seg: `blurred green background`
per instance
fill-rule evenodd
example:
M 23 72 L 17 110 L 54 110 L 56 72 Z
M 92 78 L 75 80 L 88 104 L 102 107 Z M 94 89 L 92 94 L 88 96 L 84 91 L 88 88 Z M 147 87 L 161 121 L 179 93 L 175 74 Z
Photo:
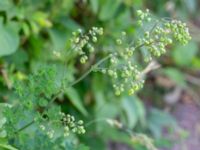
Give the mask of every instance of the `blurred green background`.
M 176 111 L 176 106 L 180 104 L 186 104 L 200 106 L 200 55 L 199 51 L 200 33 L 200 1 L 196 0 L 0 0 L 0 102 L 15 102 L 15 97 L 13 93 L 13 83 L 16 81 L 25 80 L 27 76 L 42 66 L 54 64 L 57 68 L 58 73 L 62 74 L 63 70 L 67 69 L 67 78 L 71 80 L 75 79 L 88 69 L 88 65 L 80 66 L 76 57 L 68 55 L 60 58 L 54 56 L 53 52 L 65 53 L 69 47 L 70 37 L 72 37 L 72 32 L 80 28 L 84 30 L 87 30 L 94 26 L 103 27 L 105 32 L 104 37 L 100 40 L 96 46 L 96 55 L 92 57 L 94 61 L 109 51 L 114 51 L 117 45 L 113 44 L 115 39 L 121 31 L 126 31 L 128 35 L 132 35 L 137 38 L 138 29 L 133 26 L 135 19 L 135 10 L 140 9 L 145 10 L 147 7 L 156 17 L 167 17 L 179 19 L 188 23 L 192 37 L 192 41 L 184 47 L 177 44 L 173 44 L 165 56 L 159 58 L 158 63 L 161 64 L 161 68 L 148 74 L 144 89 L 139 92 L 134 96 L 123 95 L 119 97 L 114 96 L 109 79 L 98 73 L 92 73 L 84 80 L 74 87 L 68 92 L 57 102 L 66 113 L 72 114 L 78 118 L 83 120 L 87 123 L 93 120 L 96 122 L 87 127 L 87 133 L 83 136 L 77 137 L 80 141 L 93 150 L 117 149 L 124 144 L 132 149 L 141 150 L 146 149 L 138 143 L 131 140 L 127 134 L 113 128 L 101 120 L 107 118 L 114 118 L 119 120 L 131 130 L 135 133 L 143 133 L 155 138 L 155 145 L 161 148 L 169 148 L 173 146 L 174 140 L 174 133 L 178 134 L 177 141 L 183 138 L 188 134 L 182 130 L 171 112 Z M 68 58 L 70 61 L 70 65 L 66 67 L 63 62 Z

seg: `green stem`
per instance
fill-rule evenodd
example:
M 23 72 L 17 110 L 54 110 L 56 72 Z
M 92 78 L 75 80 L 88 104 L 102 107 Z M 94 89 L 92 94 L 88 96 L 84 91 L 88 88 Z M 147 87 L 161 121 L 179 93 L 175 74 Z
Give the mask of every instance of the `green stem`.
M 82 80 L 87 76 L 93 71 L 101 64 L 110 58 L 112 55 L 109 55 L 105 57 L 92 66 L 91 68 L 80 77 L 69 85 L 68 87 L 72 87 L 73 86 Z
M 30 126 L 35 123 L 35 120 L 32 120 L 31 122 L 25 125 L 16 131 L 16 135 L 17 134 L 22 131 L 29 127 Z
M 86 77 L 93 71 L 101 64 L 109 59 L 112 55 L 109 55 L 105 57 L 92 66 L 92 67 L 81 76 L 76 80 L 70 84 L 69 84 L 67 88 L 69 88 L 73 86 L 81 81 Z M 61 91 L 58 91 L 57 95 L 56 93 L 55 95 L 50 102 L 47 107 L 49 107 L 49 105 L 53 103 L 58 96 L 59 95 L 63 93 L 63 90 L 59 90 Z
M 93 120 L 85 124 L 85 126 L 86 128 L 93 124 L 98 122 L 102 122 L 106 123 L 106 120 L 110 118 L 99 118 L 94 120 Z

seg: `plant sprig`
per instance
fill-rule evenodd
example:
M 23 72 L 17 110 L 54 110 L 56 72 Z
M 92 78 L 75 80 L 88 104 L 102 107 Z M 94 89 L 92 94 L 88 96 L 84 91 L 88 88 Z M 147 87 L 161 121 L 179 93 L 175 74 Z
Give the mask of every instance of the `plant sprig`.
M 36 131 L 40 131 L 51 140 L 55 139 L 56 128 L 58 127 L 64 132 L 59 136 L 66 137 L 71 133 L 83 134 L 86 132 L 83 121 L 81 120 L 76 121 L 75 117 L 71 115 L 67 115 L 62 112 L 60 107 L 54 103 L 56 99 L 58 99 L 59 95 L 63 94 L 70 88 L 86 78 L 91 72 L 99 72 L 105 74 L 110 78 L 114 89 L 114 93 L 118 96 L 124 92 L 130 95 L 134 94 L 143 87 L 145 80 L 145 74 L 151 70 L 157 68 L 154 65 L 152 68 L 152 61 L 154 57 L 159 57 L 166 53 L 166 47 L 175 40 L 184 45 L 191 39 L 188 28 L 187 28 L 186 24 L 176 20 L 156 20 L 152 18 L 148 10 L 144 12 L 140 10 L 137 13 L 138 19 L 137 23 L 142 27 L 147 23 L 155 22 L 150 29 L 146 29 L 142 35 L 135 40 L 130 42 L 126 40 L 128 38 L 127 33 L 123 31 L 120 36 L 115 41 L 118 48 L 115 52 L 105 54 L 105 56 L 95 63 L 81 76 L 72 82 L 67 81 L 68 85 L 63 79 L 58 85 L 55 81 L 57 72 L 52 66 L 40 69 L 37 73 L 30 75 L 27 83 L 21 83 L 16 86 L 16 91 L 18 95 L 19 101 L 11 107 L 5 108 L 4 114 L 7 119 L 4 125 L 10 139 L 11 139 L 26 131 L 31 125 L 36 124 L 37 128 Z M 71 40 L 71 47 L 70 52 L 72 51 L 79 58 L 81 64 L 85 64 L 89 59 L 89 55 L 95 51 L 94 45 L 98 40 L 98 36 L 103 36 L 103 28 L 94 27 L 86 33 L 79 29 L 76 33 L 75 31 Z M 137 66 L 135 59 L 135 53 L 138 51 L 142 51 L 143 48 L 146 52 L 146 54 L 142 60 L 150 64 L 146 67 Z M 57 57 L 61 55 L 56 53 Z

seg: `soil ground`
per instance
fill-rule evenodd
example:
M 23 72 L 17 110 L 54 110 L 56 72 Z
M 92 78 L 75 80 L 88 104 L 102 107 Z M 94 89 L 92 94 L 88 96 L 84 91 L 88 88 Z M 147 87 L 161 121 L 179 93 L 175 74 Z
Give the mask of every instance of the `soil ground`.
M 184 139 L 180 142 L 174 145 L 175 146 L 171 149 L 169 150 L 200 150 L 200 107 L 194 103 L 180 103 L 176 105 L 176 108 L 173 114 L 177 121 L 180 127 L 181 127 L 186 131 L 187 131 L 189 135 Z

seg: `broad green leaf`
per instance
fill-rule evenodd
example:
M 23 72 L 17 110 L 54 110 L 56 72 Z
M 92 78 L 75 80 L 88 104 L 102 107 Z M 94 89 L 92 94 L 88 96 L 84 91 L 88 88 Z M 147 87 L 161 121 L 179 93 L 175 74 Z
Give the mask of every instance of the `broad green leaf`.
M 11 24 L 13 23 L 7 24 L 4 25 L 1 21 L 0 23 L 0 56 L 10 55 L 10 54 L 14 53 L 17 49 L 19 45 L 19 37 L 17 31 L 16 32 L 17 27 L 15 25 L 17 24 Z
M 191 42 L 186 45 L 184 46 L 177 46 L 173 52 L 173 56 L 174 60 L 176 63 L 177 64 L 181 66 L 189 66 L 191 64 L 192 60 L 196 54 L 198 50 L 198 47 L 196 43 L 195 42 Z
M 122 101 L 122 105 L 124 109 L 124 110 L 126 113 L 128 123 L 128 127 L 132 128 L 133 127 L 136 125 L 138 118 L 135 108 L 135 106 L 132 100 L 128 98 L 124 98 L 123 103 Z
M 88 113 L 83 105 L 80 97 L 77 91 L 73 88 L 68 88 L 68 91 L 67 89 L 66 94 L 71 102 L 83 115 L 87 116 L 88 114 Z
M 26 65 L 25 63 L 29 61 L 28 55 L 27 51 L 26 51 L 22 49 L 18 49 L 16 52 L 8 56 L 7 56 L 4 58 L 8 63 L 13 64 L 15 65 L 15 69 L 19 71 L 24 71 L 26 69 Z
M 144 125 L 145 121 L 145 113 L 146 115 L 145 107 L 141 100 L 139 98 L 135 96 L 135 97 L 132 98 L 134 103 L 135 103 L 135 106 L 136 112 L 138 116 L 138 122 L 139 120 L 142 125 Z
M 128 126 L 131 128 L 133 128 L 139 120 L 143 123 L 144 123 L 145 112 L 144 107 L 142 103 L 138 98 L 134 97 L 125 97 L 122 102 L 122 105 L 123 109 L 126 113 L 128 122 Z
M 54 29 L 50 29 L 49 32 L 53 45 L 53 49 L 51 50 L 56 51 L 60 51 L 64 49 L 66 45 L 67 38 L 66 34 L 67 36 L 66 32 L 64 32 L 60 30 Z
M 108 119 L 116 118 L 119 114 L 119 109 L 120 111 L 119 105 L 116 104 L 116 103 L 106 102 L 108 103 L 103 103 L 105 104 L 95 110 L 95 120 L 99 121 L 98 122 L 96 125 L 96 130 L 99 132 L 103 132 L 105 131 L 105 127 L 106 128 L 109 126 L 106 121 Z M 108 132 L 107 134 L 109 134 Z
M 103 77 L 96 74 L 93 78 L 92 81 L 92 86 L 93 84 L 92 88 L 95 99 L 97 109 L 99 107 L 101 107 L 105 104 L 106 100 L 104 92 L 104 87 L 106 86 L 104 81 L 102 81 L 103 79 Z

